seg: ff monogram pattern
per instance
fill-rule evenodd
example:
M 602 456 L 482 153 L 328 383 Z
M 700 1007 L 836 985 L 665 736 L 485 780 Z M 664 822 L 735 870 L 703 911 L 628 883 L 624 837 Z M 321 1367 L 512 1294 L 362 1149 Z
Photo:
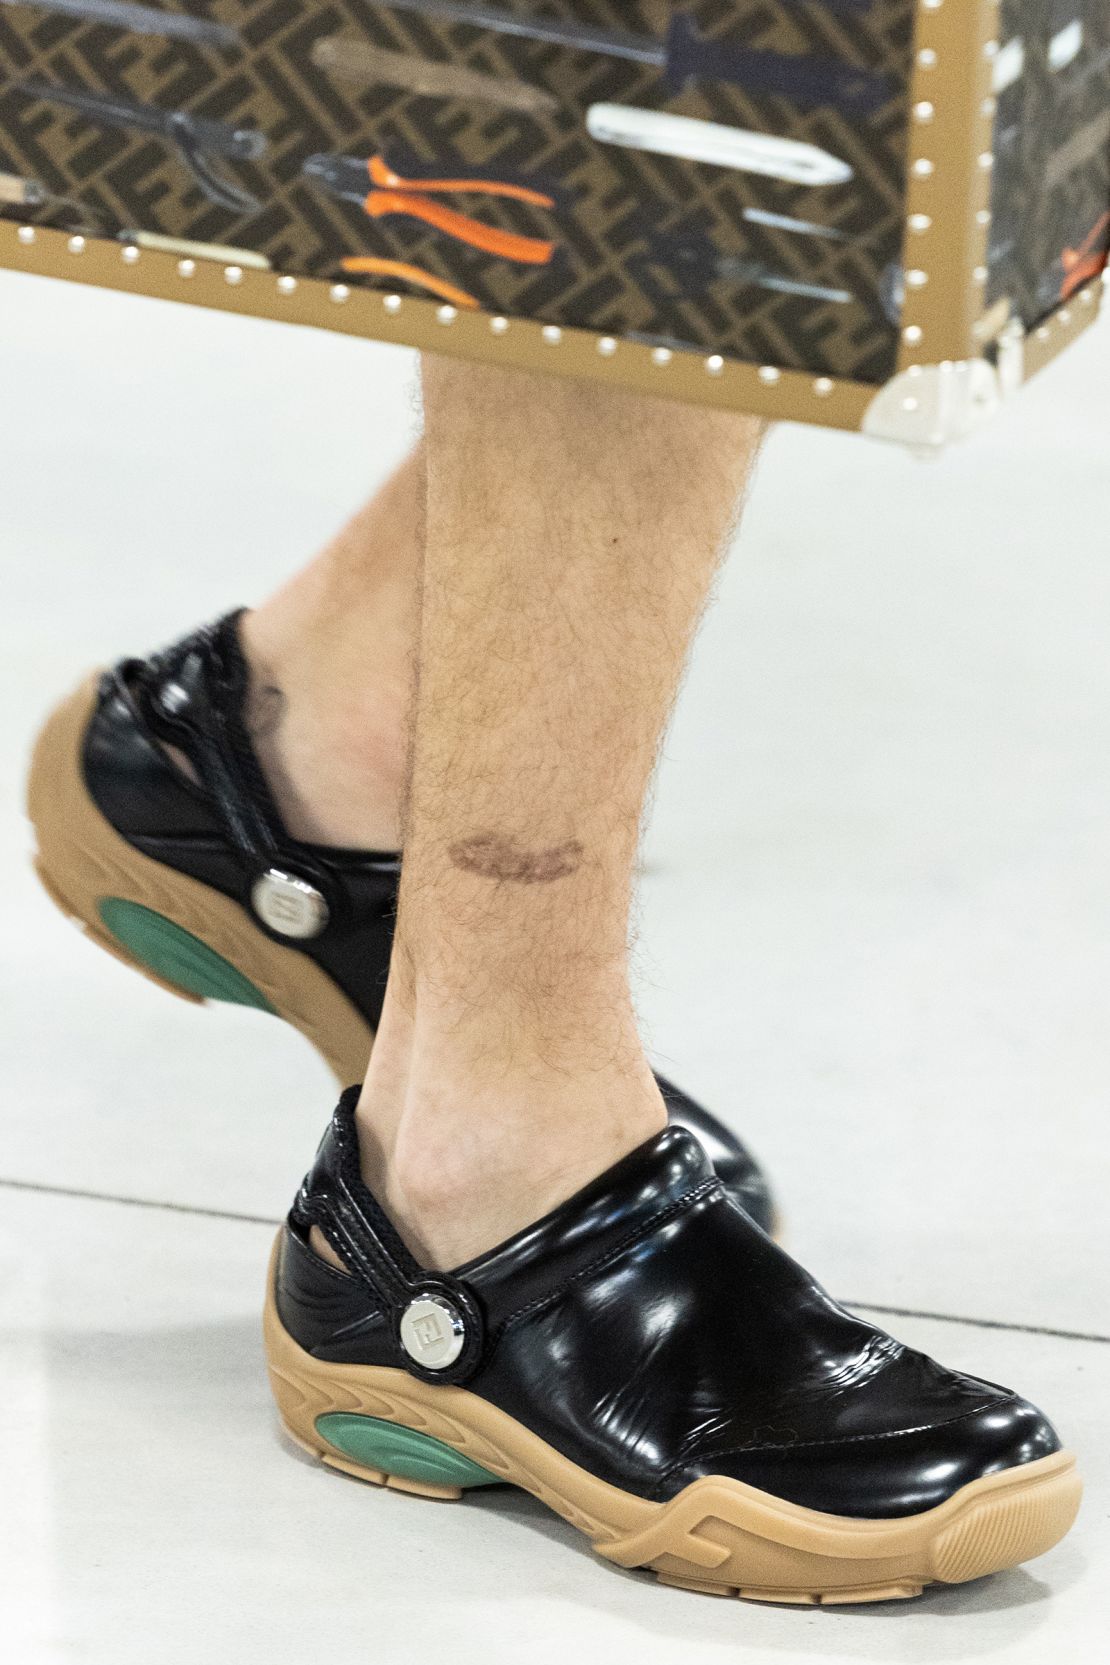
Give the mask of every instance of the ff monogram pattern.
M 247 251 L 279 272 L 398 288 L 485 310 L 880 383 L 895 366 L 913 0 L 706 0 L 677 6 L 640 0 L 326 0 L 199 0 L 159 7 L 122 0 L 0 0 L 0 213 L 105 237 L 151 236 Z
M 467 308 L 880 386 L 895 373 L 901 329 L 910 86 L 917 0 L 306 0 L 0 0 L 0 216 L 96 237 L 227 258 L 289 274 L 410 292 Z M 1003 0 L 995 71 L 994 166 L 987 300 L 1032 327 L 1102 269 L 1110 236 L 1110 7 L 1105 0 Z

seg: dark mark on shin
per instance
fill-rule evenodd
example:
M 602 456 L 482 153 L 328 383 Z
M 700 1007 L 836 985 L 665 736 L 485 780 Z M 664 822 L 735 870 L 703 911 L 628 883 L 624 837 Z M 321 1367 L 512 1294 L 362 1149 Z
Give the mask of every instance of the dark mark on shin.
M 512 839 L 485 832 L 449 846 L 449 858 L 455 866 L 482 877 L 525 884 L 547 883 L 571 875 L 580 867 L 584 853 L 583 846 L 574 839 L 547 848 L 528 849 Z

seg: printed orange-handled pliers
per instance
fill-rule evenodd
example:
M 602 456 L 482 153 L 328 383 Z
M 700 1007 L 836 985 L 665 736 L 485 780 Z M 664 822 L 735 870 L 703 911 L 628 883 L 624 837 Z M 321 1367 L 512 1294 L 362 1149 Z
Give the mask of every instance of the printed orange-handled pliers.
M 397 214 L 423 221 L 446 235 L 489 254 L 520 264 L 545 265 L 551 261 L 556 247 L 553 242 L 508 231 L 483 223 L 434 200 L 438 194 L 474 193 L 518 201 L 549 210 L 556 207 L 555 199 L 546 193 L 516 182 L 476 176 L 465 178 L 417 178 L 400 176 L 380 154 L 365 160 L 348 156 L 314 155 L 303 165 L 303 174 L 340 199 L 359 202 L 369 216 L 378 219 Z
M 1065 248 L 1062 253 L 1061 260 L 1065 276 L 1060 292 L 1062 300 L 1068 299 L 1089 280 L 1095 278 L 1107 266 L 1108 252 L 1107 247 L 1099 247 L 1110 228 L 1110 212 L 1106 212 L 1099 220 L 1085 238 L 1078 248 Z

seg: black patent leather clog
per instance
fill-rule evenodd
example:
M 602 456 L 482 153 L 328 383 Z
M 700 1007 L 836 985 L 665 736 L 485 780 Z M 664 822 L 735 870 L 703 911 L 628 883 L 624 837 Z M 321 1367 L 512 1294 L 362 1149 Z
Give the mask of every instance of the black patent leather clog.
M 29 784 L 29 810 L 38 841 L 37 870 L 50 895 L 97 943 L 172 991 L 192 999 L 233 1001 L 272 1011 L 299 1028 L 324 1056 L 343 1086 L 362 1078 L 381 1011 L 391 951 L 401 861 L 397 854 L 324 848 L 290 839 L 268 789 L 242 718 L 249 680 L 234 613 L 146 660 L 129 660 L 85 684 L 52 714 L 36 744 Z M 720 1121 L 669 1082 L 658 1080 L 672 1122 L 688 1127 L 701 1139 L 728 1190 L 762 1227 L 773 1229 L 773 1206 L 767 1180 L 748 1150 Z M 184 752 L 196 773 L 196 782 L 174 766 L 165 746 Z
M 275 1247 L 265 1324 L 272 1383 L 282 1420 L 299 1443 L 336 1467 L 397 1487 L 443 1497 L 504 1481 L 527 1489 L 588 1535 L 601 1556 L 695 1589 L 790 1602 L 868 1601 L 917 1594 L 927 1582 L 963 1582 L 1040 1554 L 1067 1532 L 1079 1502 L 1075 1464 L 1040 1411 L 1008 1389 L 944 1368 L 844 1310 L 732 1203 L 695 1137 L 671 1126 L 535 1224 L 449 1274 L 418 1265 L 360 1178 L 352 1089 L 343 1098 Z M 313 1225 L 324 1233 L 346 1270 L 325 1263 L 309 1245 Z

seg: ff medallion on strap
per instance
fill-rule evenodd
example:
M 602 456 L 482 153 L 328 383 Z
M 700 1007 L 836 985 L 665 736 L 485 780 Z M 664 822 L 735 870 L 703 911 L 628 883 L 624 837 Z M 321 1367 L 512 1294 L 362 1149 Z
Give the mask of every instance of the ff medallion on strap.
M 474 1292 L 460 1279 L 449 1273 L 427 1271 L 415 1260 L 361 1178 L 354 1115 L 361 1088 L 355 1086 L 343 1093 L 312 1168 L 294 1203 L 291 1217 L 301 1228 L 314 1225 L 320 1229 L 352 1275 L 361 1280 L 389 1318 L 397 1365 L 423 1380 L 448 1385 L 465 1384 L 481 1363 L 484 1347 L 484 1315 Z

